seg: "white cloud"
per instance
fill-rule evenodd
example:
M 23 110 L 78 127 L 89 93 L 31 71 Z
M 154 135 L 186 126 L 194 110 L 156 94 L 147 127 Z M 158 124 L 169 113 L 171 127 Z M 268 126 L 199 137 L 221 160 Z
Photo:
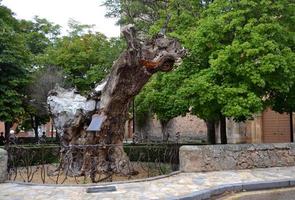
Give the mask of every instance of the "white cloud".
M 119 36 L 120 32 L 119 26 L 115 26 L 116 20 L 107 18 L 104 17 L 106 11 L 105 7 L 101 6 L 103 0 L 38 0 L 3 0 L 1 3 L 9 8 L 15 13 L 17 18 L 30 20 L 36 15 L 42 18 L 45 18 L 50 21 L 60 25 L 63 27 L 63 33 L 66 33 L 68 20 L 71 18 L 84 24 L 95 24 L 95 30 L 104 34 L 109 37 L 114 37 Z

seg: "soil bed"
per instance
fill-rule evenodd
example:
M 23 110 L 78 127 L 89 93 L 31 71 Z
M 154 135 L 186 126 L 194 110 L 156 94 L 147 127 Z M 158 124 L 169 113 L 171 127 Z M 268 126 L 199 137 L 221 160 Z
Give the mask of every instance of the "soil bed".
M 42 184 L 90 184 L 92 183 L 91 179 L 89 175 L 73 177 L 65 175 L 61 170 L 59 174 L 52 176 L 48 175 L 57 168 L 58 164 L 47 164 L 43 165 L 24 167 L 18 167 L 17 170 L 11 170 L 9 179 L 10 181 L 25 182 L 35 183 Z M 131 163 L 136 171 L 138 171 L 138 174 L 133 176 L 125 176 L 113 174 L 109 175 L 103 174 L 97 174 L 95 180 L 99 182 L 106 182 L 123 181 L 141 179 L 158 176 L 171 173 L 172 172 L 171 165 L 167 164 L 159 163 L 151 163 L 135 162 Z

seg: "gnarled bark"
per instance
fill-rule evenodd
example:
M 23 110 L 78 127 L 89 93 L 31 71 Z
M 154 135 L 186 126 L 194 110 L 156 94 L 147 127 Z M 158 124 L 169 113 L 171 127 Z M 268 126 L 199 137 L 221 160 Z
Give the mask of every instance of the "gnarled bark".
M 162 71 L 167 72 L 173 69 L 173 65 L 184 56 L 185 52 L 180 43 L 173 39 L 169 39 L 161 35 L 145 42 L 140 42 L 136 37 L 136 33 L 134 27 L 130 25 L 123 28 L 122 33 L 126 39 L 127 43 L 127 49 L 119 57 L 114 64 L 106 82 L 102 84 L 98 91 L 91 94 L 89 100 L 84 99 L 84 104 L 94 101 L 98 102 L 90 109 L 83 109 L 83 105 L 75 106 L 79 112 L 71 112 L 67 120 L 63 117 L 56 104 L 57 100 L 53 100 L 61 94 L 52 92 L 48 102 L 51 107 L 55 107 L 55 109 L 50 108 L 55 120 L 65 119 L 62 123 L 54 122 L 61 125 L 56 129 L 62 131 L 63 145 L 68 146 L 72 144 L 96 145 L 100 148 L 87 148 L 83 153 L 75 152 L 79 159 L 75 161 L 72 159 L 66 166 L 74 165 L 82 174 L 90 171 L 111 172 L 123 174 L 131 174 L 134 172 L 130 165 L 130 162 L 123 149 L 124 126 L 127 119 L 128 109 L 134 96 L 138 94 L 143 86 L 147 83 L 151 76 L 158 71 Z M 89 124 L 90 116 L 96 112 L 103 121 L 99 130 L 95 134 L 90 132 L 85 132 L 84 126 Z

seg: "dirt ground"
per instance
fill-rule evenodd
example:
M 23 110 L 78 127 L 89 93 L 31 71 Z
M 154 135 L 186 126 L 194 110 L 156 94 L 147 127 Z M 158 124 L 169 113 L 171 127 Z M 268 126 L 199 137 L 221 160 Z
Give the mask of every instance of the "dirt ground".
M 55 176 L 48 175 L 57 168 L 58 164 L 47 164 L 49 165 L 44 165 L 24 167 L 20 167 L 15 170 L 11 170 L 9 179 L 12 181 L 25 182 L 35 183 L 52 184 L 88 184 L 92 183 L 90 176 L 83 176 L 75 177 L 67 176 L 61 171 Z M 167 174 L 172 172 L 170 165 L 166 164 L 157 165 L 153 163 L 132 163 L 135 170 L 138 171 L 138 174 L 133 176 L 111 175 L 101 174 L 97 174 L 95 180 L 99 182 L 106 182 L 121 181 L 141 179 L 151 177 Z

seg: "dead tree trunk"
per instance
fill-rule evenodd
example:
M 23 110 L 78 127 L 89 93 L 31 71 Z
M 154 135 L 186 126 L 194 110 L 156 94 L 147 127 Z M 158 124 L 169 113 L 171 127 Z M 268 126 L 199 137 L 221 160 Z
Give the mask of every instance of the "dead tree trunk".
M 93 160 L 91 165 L 89 159 L 95 160 L 95 167 L 94 171 L 112 172 L 122 174 L 132 174 L 133 170 L 130 166 L 130 162 L 123 149 L 124 129 L 125 123 L 127 119 L 128 109 L 135 95 L 137 95 L 153 74 L 159 71 L 167 72 L 172 70 L 175 62 L 179 60 L 184 56 L 185 52 L 179 43 L 174 39 L 169 39 L 160 35 L 148 41 L 142 42 L 137 39 L 135 29 L 130 25 L 123 28 L 122 32 L 127 42 L 127 49 L 120 56 L 114 64 L 105 86 L 101 93 L 99 107 L 95 112 L 102 121 L 100 128 L 95 134 L 87 133 L 90 137 L 86 137 L 85 145 L 92 145 L 101 144 L 104 148 L 93 149 L 90 148 L 84 152 L 82 157 L 78 160 L 82 165 L 80 170 L 82 174 L 88 172 L 91 167 L 93 172 Z M 77 118 L 82 115 L 76 114 L 76 119 L 64 127 L 64 133 L 63 138 L 64 144 L 79 144 L 78 140 L 80 139 L 83 131 L 83 127 L 86 121 L 85 117 Z M 83 116 L 89 115 L 89 112 Z
M 184 51 L 180 44 L 174 40 L 166 38 L 162 36 L 142 44 L 139 41 L 136 37 L 135 29 L 131 26 L 126 26 L 122 32 L 127 41 L 128 49 L 122 53 L 118 60 L 114 64 L 110 75 L 106 85 L 102 93 L 99 114 L 106 117 L 102 124 L 96 144 L 102 141 L 105 143 L 113 145 L 115 147 L 110 151 L 108 148 L 108 155 L 107 160 L 110 164 L 107 168 L 118 173 L 126 174 L 130 173 L 129 160 L 123 149 L 124 129 L 125 123 L 127 119 L 128 109 L 132 102 L 134 96 L 138 94 L 143 86 L 145 85 L 153 74 L 158 71 L 168 71 L 172 70 L 174 63 L 184 55 Z

